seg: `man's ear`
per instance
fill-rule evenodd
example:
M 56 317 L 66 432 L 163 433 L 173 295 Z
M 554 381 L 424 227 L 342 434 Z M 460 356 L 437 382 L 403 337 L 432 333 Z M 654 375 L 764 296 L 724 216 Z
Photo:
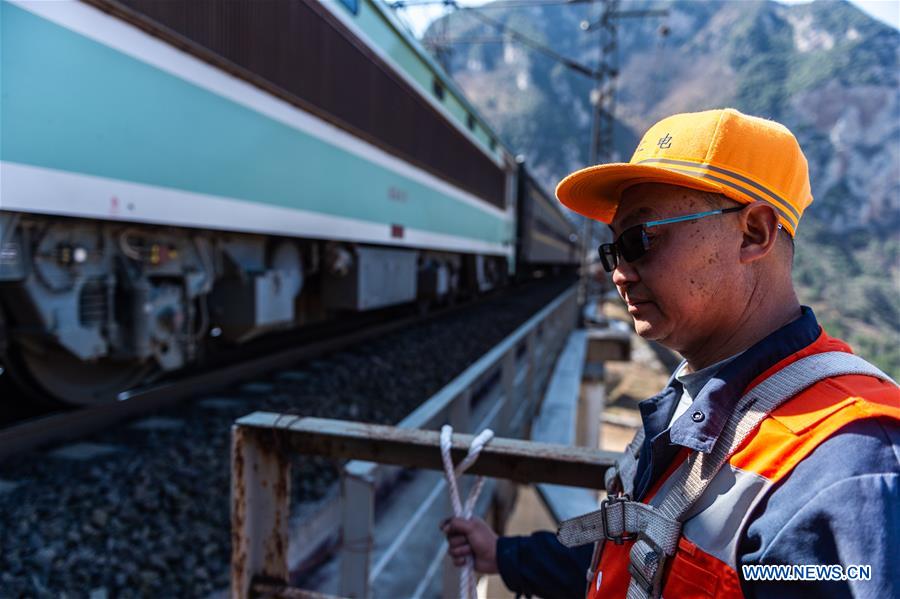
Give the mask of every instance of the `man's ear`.
M 771 206 L 763 202 L 759 201 L 750 204 L 739 213 L 741 219 L 740 223 L 743 237 L 740 252 L 741 263 L 750 263 L 765 257 L 773 251 L 776 243 L 779 226 L 776 212 Z

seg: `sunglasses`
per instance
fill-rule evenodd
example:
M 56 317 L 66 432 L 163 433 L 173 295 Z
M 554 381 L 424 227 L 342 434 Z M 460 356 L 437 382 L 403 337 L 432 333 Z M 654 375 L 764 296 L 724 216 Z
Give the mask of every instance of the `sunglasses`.
M 746 206 L 709 211 L 638 224 L 624 230 L 613 243 L 607 243 L 599 246 L 599 253 L 602 264 L 606 272 L 612 272 L 617 266 L 619 256 L 628 263 L 633 262 L 644 256 L 650 248 L 650 240 L 647 234 L 648 229 L 659 226 L 698 219 L 710 216 L 743 210 Z

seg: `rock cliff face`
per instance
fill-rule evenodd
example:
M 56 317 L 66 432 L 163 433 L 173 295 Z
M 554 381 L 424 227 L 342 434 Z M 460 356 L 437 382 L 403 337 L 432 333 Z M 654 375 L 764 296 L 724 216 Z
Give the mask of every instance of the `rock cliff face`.
M 800 127 L 811 132 L 809 147 L 811 166 L 814 170 L 815 197 L 819 201 L 815 213 L 831 231 L 843 232 L 862 227 L 874 228 L 884 233 L 897 232 L 900 208 L 900 107 L 896 88 L 874 85 L 846 86 L 832 79 L 817 89 L 800 92 L 790 102 L 791 117 Z
M 639 1 L 621 3 L 620 11 L 668 8 L 668 17 L 620 19 L 619 35 L 615 158 L 627 161 L 641 133 L 657 119 L 673 113 L 727 106 L 782 122 L 795 132 L 810 162 L 814 200 L 798 231 L 795 273 L 802 301 L 813 305 L 828 331 L 846 337 L 860 353 L 900 376 L 900 74 L 900 32 L 873 19 L 843 0 L 817 0 L 809 4 L 783 5 L 769 0 L 732 2 L 679 0 L 667 2 Z M 565 174 L 587 163 L 592 82 L 546 57 L 509 41 L 454 45 L 447 68 L 511 146 L 525 155 L 549 188 Z M 598 37 L 579 28 L 581 20 L 597 20 L 598 8 L 552 5 L 522 9 L 485 9 L 491 18 L 541 41 L 563 55 L 588 65 L 597 65 Z M 465 11 L 458 11 L 441 24 L 452 39 L 496 39 L 503 35 Z M 427 42 L 439 29 L 434 26 L 424 35 Z

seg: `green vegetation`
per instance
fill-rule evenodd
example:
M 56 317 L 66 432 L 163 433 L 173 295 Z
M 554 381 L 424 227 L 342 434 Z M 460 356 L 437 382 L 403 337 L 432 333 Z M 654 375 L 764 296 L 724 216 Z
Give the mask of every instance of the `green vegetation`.
M 900 378 L 900 268 L 900 237 L 893 235 L 879 237 L 860 230 L 843 235 L 830 232 L 823 226 L 814 222 L 802 224 L 798 237 L 794 268 L 794 278 L 801 301 L 813 307 L 822 325 L 830 335 L 842 338 L 852 346 L 855 352 L 870 360 L 896 379 Z

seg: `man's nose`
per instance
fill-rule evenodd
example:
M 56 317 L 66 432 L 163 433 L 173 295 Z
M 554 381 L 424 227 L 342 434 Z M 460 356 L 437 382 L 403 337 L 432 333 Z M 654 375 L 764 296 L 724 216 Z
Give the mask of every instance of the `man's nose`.
M 612 280 L 615 285 L 620 286 L 627 285 L 625 284 L 638 282 L 640 278 L 634 267 L 620 257 L 617 261 L 616 267 L 612 273 Z

